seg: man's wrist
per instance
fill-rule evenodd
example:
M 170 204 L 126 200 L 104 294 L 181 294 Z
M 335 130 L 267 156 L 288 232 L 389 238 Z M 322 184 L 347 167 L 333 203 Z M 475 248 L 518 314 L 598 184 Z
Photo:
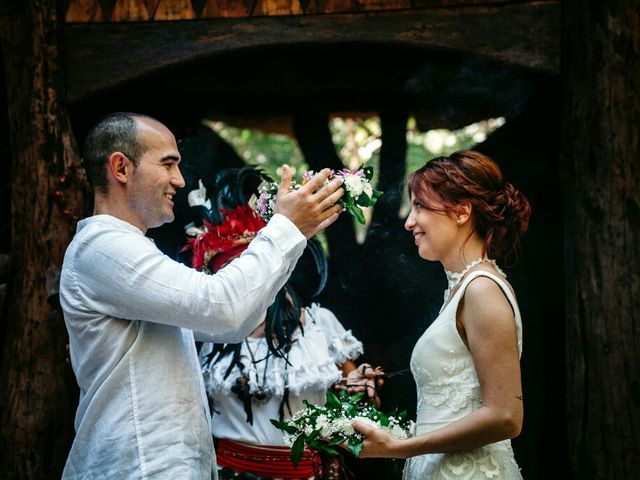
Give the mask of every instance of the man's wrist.
M 307 240 L 305 236 L 300 230 L 289 218 L 282 214 L 276 213 L 269 221 L 264 229 L 266 235 L 275 240 L 287 250 L 301 242 L 306 246 Z

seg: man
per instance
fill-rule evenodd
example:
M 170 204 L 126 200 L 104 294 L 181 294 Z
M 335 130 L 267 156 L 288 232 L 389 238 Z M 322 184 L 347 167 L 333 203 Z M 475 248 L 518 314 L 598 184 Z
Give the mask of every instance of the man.
M 88 134 L 82 161 L 94 190 L 95 215 L 79 222 L 77 232 L 66 252 L 61 277 L 60 296 L 70 340 L 70 357 L 80 389 L 80 398 L 75 422 L 76 434 L 63 474 L 64 479 L 135 478 L 188 479 L 216 478 L 208 408 L 194 342 L 194 332 L 201 332 L 215 342 L 238 342 L 250 333 L 289 276 L 309 237 L 336 220 L 341 207 L 335 204 L 343 193 L 339 180 L 323 185 L 330 172 L 325 171 L 299 190 L 288 192 L 292 173 L 285 167 L 277 199 L 276 214 L 241 256 L 215 275 L 197 272 L 163 255 L 145 235 L 146 230 L 174 220 L 172 196 L 185 185 L 179 169 L 180 157 L 173 134 L 157 120 L 140 114 L 120 113 L 107 116 Z

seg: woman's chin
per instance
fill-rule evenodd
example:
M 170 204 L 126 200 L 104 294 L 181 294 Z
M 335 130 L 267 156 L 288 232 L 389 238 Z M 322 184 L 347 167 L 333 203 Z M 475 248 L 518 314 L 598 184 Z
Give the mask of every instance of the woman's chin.
M 433 255 L 433 253 L 423 248 L 419 248 L 418 251 L 419 256 L 423 259 L 429 261 L 435 261 L 439 260 Z

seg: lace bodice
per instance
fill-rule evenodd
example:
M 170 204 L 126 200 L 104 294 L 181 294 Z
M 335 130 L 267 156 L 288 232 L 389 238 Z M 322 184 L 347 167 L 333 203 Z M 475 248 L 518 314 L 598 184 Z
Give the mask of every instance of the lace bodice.
M 456 326 L 456 313 L 461 299 L 469 283 L 480 275 L 491 278 L 499 285 L 512 306 L 516 325 L 519 353 L 522 353 L 522 330 L 520 313 L 516 300 L 503 275 L 476 269 L 462 279 L 460 285 L 448 302 L 444 304 L 440 314 L 418 341 L 413 351 L 410 366 L 416 383 L 418 396 L 416 428 L 416 434 L 422 434 L 440 428 L 465 416 L 480 408 L 483 402 L 480 386 L 471 354 L 460 336 Z M 409 480 L 436 479 L 511 479 L 521 478 L 511 450 L 510 441 L 506 440 L 465 453 L 424 455 L 411 459 L 407 464 L 404 477 Z

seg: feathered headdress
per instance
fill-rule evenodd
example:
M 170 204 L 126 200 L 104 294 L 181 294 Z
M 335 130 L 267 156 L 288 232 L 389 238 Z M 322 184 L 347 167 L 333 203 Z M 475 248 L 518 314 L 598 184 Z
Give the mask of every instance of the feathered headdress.
M 202 212 L 202 225 L 188 224 L 185 229 L 189 237 L 181 252 L 191 252 L 191 265 L 198 270 L 205 270 L 213 273 L 220 269 L 231 259 L 243 252 L 265 224 L 264 220 L 248 205 L 249 198 L 263 180 L 271 180 L 259 170 L 253 167 L 245 167 L 240 169 L 231 169 L 220 172 L 216 180 L 213 195 L 208 198 L 204 185 L 199 181 L 199 188 L 189 193 L 188 200 L 191 207 L 200 208 Z

